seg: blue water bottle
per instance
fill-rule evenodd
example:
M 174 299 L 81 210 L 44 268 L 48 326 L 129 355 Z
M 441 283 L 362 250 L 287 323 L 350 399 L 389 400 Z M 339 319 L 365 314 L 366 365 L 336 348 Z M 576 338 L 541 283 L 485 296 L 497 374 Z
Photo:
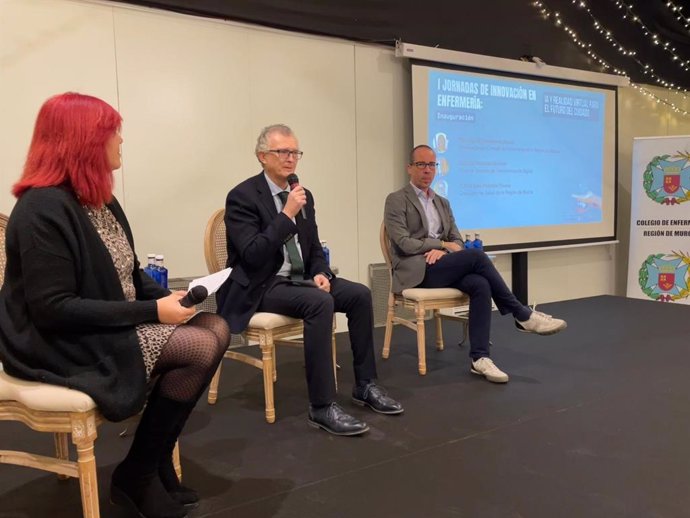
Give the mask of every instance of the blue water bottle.
M 147 254 L 147 265 L 143 268 L 144 272 L 157 282 L 158 282 L 156 269 L 155 264 L 155 254 Z
M 466 249 L 469 249 L 473 247 L 473 243 L 471 239 L 470 238 L 470 234 L 466 234 L 466 239 L 465 237 L 464 245 Z
M 480 237 L 479 233 L 475 233 L 475 238 L 473 242 L 472 243 L 472 247 L 476 249 L 483 250 L 483 243 Z
M 155 255 L 155 264 L 156 270 L 158 277 L 158 283 L 164 288 L 168 289 L 168 271 L 164 264 L 164 255 Z
M 330 251 L 325 240 L 321 240 L 323 241 L 320 241 L 327 264 L 330 268 Z

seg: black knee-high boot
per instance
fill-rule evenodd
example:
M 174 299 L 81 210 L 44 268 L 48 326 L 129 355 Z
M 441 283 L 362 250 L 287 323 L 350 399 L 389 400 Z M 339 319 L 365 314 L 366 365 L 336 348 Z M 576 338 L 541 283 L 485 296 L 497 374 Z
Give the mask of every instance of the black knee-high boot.
M 166 445 L 159 460 L 159 476 L 167 492 L 179 503 L 190 508 L 196 508 L 200 499 L 199 495 L 196 491 L 181 484 L 175 471 L 172 459 L 172 454 L 177 440 L 188 418 L 196 404 L 206 391 L 211 380 L 217 369 L 217 365 L 222 361 L 225 350 L 225 346 L 218 349 L 219 353 L 213 369 L 209 369 L 208 374 L 202 385 L 202 387 L 192 400 L 188 403 L 187 412 L 180 414 L 179 420 L 176 424 L 175 433 L 171 435 L 170 439 Z M 223 342 L 229 342 L 229 338 Z
M 190 508 L 194 508 L 198 506 L 199 496 L 197 492 L 190 488 L 183 486 L 178 478 L 173 465 L 172 454 L 177 440 L 192 411 L 196 404 L 208 387 L 219 363 L 222 359 L 229 340 L 229 331 L 226 326 L 228 336 L 224 338 L 218 337 L 218 352 L 216 360 L 213 363 L 213 368 L 209 368 L 205 379 L 196 395 L 187 403 L 186 412 L 180 412 L 178 421 L 175 425 L 174 433 L 170 437 L 163 450 L 159 462 L 159 476 L 164 487 L 173 499 L 181 504 Z
M 172 458 L 172 454 L 177 440 L 184 426 L 196 403 L 196 400 L 187 404 L 187 412 L 180 414 L 178 421 L 175 426 L 174 432 L 166 443 L 159 461 L 159 465 L 158 472 L 163 486 L 173 499 L 181 504 L 192 508 L 197 506 L 199 501 L 199 496 L 196 491 L 181 484 L 175 471 Z
M 145 518 L 184 518 L 187 513 L 185 507 L 173 499 L 165 489 L 159 476 L 159 465 L 163 450 L 170 443 L 174 444 L 181 429 L 178 425 L 182 416 L 188 416 L 190 411 L 188 402 L 180 402 L 160 396 L 156 387 L 149 398 L 137 430 L 129 452 L 123 462 L 118 465 L 113 473 L 111 485 L 111 499 L 113 503 L 126 506 Z

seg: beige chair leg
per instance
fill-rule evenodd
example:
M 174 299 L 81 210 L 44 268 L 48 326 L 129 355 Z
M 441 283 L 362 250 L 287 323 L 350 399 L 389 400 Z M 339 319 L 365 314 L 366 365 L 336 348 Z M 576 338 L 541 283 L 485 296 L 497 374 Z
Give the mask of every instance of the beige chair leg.
M 332 345 L 332 357 L 333 369 L 336 393 L 337 393 L 338 387 L 337 365 L 336 344 L 335 336 L 333 334 Z
M 272 379 L 273 383 L 277 382 L 277 358 L 275 344 L 276 343 L 272 342 L 272 351 L 271 355 L 272 361 Z
M 172 457 L 174 469 L 179 481 L 182 481 L 182 470 L 181 466 L 180 455 L 179 440 L 175 442 L 175 446 L 173 450 Z
M 440 314 L 438 310 L 434 310 L 434 314 L 436 327 L 436 349 L 441 352 L 444 348 L 443 334 L 442 327 L 442 322 Z
M 336 317 L 334 313 L 333 321 L 332 342 L 332 348 L 333 368 L 336 394 L 338 390 L 338 379 L 337 372 L 338 368 L 337 363 L 336 336 L 335 338 L 336 322 Z
M 221 374 L 222 364 L 222 360 L 221 360 L 213 377 L 211 381 L 209 386 L 208 397 L 208 403 L 212 405 L 216 403 L 218 395 L 218 388 Z
M 67 433 L 54 433 L 54 440 L 55 446 L 56 458 L 63 460 L 69 460 L 68 435 Z M 58 474 L 58 479 L 64 480 L 70 478 L 69 476 L 62 474 Z
M 274 345 L 272 337 L 261 334 L 259 338 L 260 346 L 262 353 L 264 390 L 265 396 L 265 414 L 267 423 L 274 423 L 276 418 L 274 405 L 273 378 L 275 372 L 274 367 L 274 357 L 273 359 Z
M 389 294 L 388 310 L 387 313 L 385 331 L 383 348 L 382 352 L 382 356 L 385 360 L 389 358 L 391 341 L 392 337 L 393 324 L 393 320 L 395 311 L 395 305 L 392 294 Z
M 83 512 L 83 518 L 100 518 L 96 465 L 94 453 L 94 442 L 97 436 L 95 414 L 72 414 L 72 440 L 76 447 L 77 453 L 77 462 Z
M 417 336 L 418 358 L 418 370 L 420 375 L 425 375 L 427 370 L 426 365 L 425 335 L 425 310 L 423 305 L 420 304 L 416 306 L 416 328 Z

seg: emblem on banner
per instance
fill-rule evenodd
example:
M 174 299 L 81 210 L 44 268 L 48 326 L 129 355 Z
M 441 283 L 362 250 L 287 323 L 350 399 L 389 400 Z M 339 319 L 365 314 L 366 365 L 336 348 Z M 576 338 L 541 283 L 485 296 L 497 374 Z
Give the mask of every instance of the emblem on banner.
M 673 252 L 669 254 L 657 254 L 649 255 L 640 268 L 638 280 L 641 289 L 651 299 L 662 302 L 671 302 L 688 297 L 690 293 L 690 255 L 682 252 Z
M 672 205 L 690 201 L 690 155 L 688 151 L 682 152 L 678 151 L 675 155 L 662 155 L 654 157 L 647 166 L 643 175 L 643 186 L 647 196 L 659 204 Z

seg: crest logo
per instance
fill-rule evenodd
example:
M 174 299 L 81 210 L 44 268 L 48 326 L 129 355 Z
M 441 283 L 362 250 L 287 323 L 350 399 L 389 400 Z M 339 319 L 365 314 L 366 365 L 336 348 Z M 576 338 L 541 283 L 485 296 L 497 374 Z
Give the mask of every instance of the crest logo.
M 680 185 L 680 175 L 676 174 L 669 175 L 664 175 L 664 191 L 669 194 L 673 194 L 679 189 Z
M 649 255 L 640 268 L 638 279 L 640 287 L 645 294 L 651 299 L 662 302 L 671 302 L 688 297 L 690 293 L 690 255 L 682 252 L 673 252 L 669 254 L 657 254 Z
M 672 205 L 690 201 L 690 155 L 688 151 L 682 152 L 678 151 L 675 155 L 663 155 L 654 157 L 647 166 L 643 175 L 643 187 L 648 197 L 659 204 Z

